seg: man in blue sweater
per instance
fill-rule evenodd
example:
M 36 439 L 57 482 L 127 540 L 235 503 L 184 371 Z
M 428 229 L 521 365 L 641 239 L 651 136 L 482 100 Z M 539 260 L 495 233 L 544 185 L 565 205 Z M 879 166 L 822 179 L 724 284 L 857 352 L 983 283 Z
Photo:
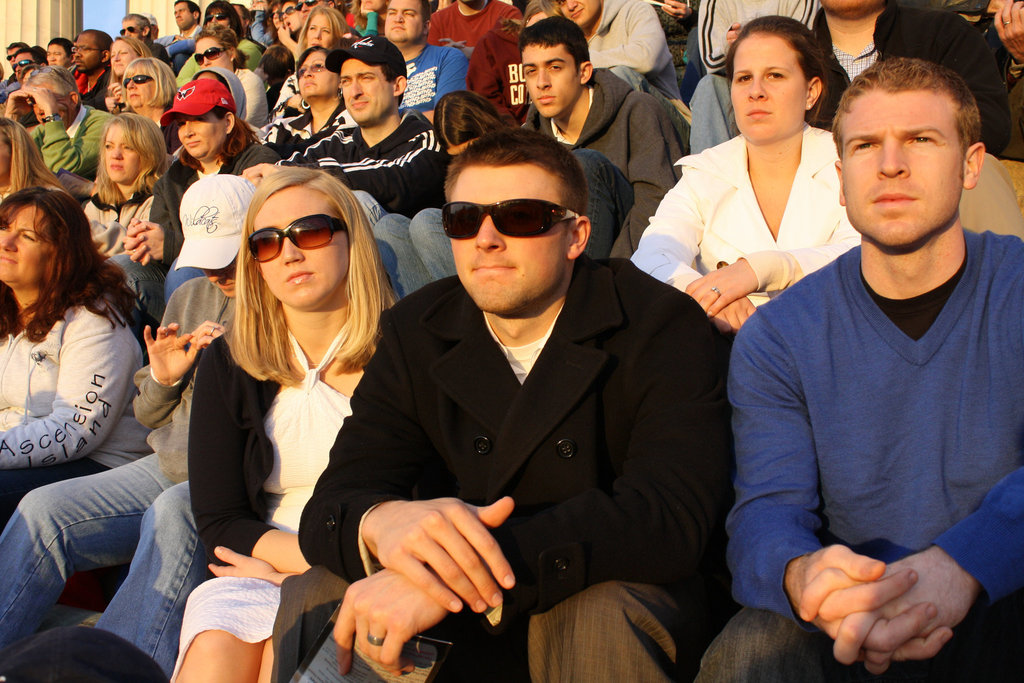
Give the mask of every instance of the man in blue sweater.
M 729 381 L 736 445 L 736 504 L 729 517 L 729 557 L 736 598 L 744 605 L 705 655 L 700 681 L 812 681 L 869 680 L 885 671 L 894 680 L 1018 680 L 1024 668 L 1024 416 L 1019 400 L 1024 382 L 1024 246 L 1019 239 L 964 232 L 957 212 L 961 189 L 975 186 L 984 155 L 977 105 L 962 79 L 943 67 L 919 60 L 893 59 L 877 63 L 854 81 L 841 100 L 834 126 L 843 202 L 864 243 L 761 309 L 741 331 L 733 349 Z

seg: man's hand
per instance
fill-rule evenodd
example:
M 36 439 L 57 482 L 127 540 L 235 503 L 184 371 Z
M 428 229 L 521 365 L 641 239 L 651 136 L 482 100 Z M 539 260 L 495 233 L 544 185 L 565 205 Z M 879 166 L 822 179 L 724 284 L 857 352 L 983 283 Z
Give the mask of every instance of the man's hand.
M 199 351 L 224 333 L 224 326 L 212 321 L 205 321 L 190 334 L 178 335 L 179 326 L 176 322 L 164 327 L 158 327 L 154 336 L 150 327 L 146 326 L 143 332 L 153 377 L 158 383 L 169 386 L 179 381 L 192 366 Z
M 164 253 L 164 229 L 159 225 L 149 221 L 144 221 L 133 218 L 127 227 L 124 242 L 125 250 L 133 261 L 146 265 L 153 259 L 162 260 Z
M 268 177 L 281 170 L 281 167 L 268 163 L 262 163 L 245 169 L 242 173 L 242 177 L 252 183 L 253 185 L 258 186 L 263 179 Z
M 883 615 L 881 609 L 909 591 L 919 578 L 917 572 L 911 568 L 894 569 L 885 576 L 886 565 L 882 562 L 856 553 L 844 546 L 834 545 L 789 561 L 785 572 L 784 587 L 795 612 L 800 618 L 817 626 L 835 641 L 833 649 L 836 660 L 847 665 L 857 661 L 875 622 L 884 617 L 889 618 L 888 627 L 893 638 L 902 637 L 901 643 L 918 634 L 935 612 L 934 604 L 919 604 L 903 611 L 891 609 Z
M 418 501 L 388 501 L 373 508 L 363 521 L 362 536 L 370 552 L 386 567 L 399 573 L 449 611 L 458 612 L 462 606 L 460 599 L 478 613 L 502 603 L 501 587 L 511 589 L 515 582 L 511 567 L 488 528 L 495 528 L 506 522 L 514 507 L 513 499 L 505 497 L 486 507 L 476 507 L 453 498 Z
M 887 608 L 888 612 L 904 613 L 923 603 L 935 606 L 928 620 L 914 637 L 898 642 L 891 632 L 891 621 L 880 620 L 874 624 L 866 640 L 865 667 L 871 672 L 877 674 L 884 672 L 892 661 L 928 659 L 935 656 L 952 636 L 952 628 L 961 622 L 982 591 L 979 583 L 939 546 L 932 547 L 893 563 L 887 569 L 886 576 L 905 571 L 913 571 L 920 578 L 907 592 L 894 599 Z
M 17 118 L 33 111 L 33 106 L 34 100 L 31 94 L 22 88 L 9 95 L 5 109 L 5 116 L 8 118 Z
M 414 636 L 440 623 L 448 614 L 447 610 L 403 575 L 389 569 L 385 569 L 350 585 L 346 592 L 334 631 L 334 637 L 337 645 L 339 668 L 342 675 L 347 674 L 351 667 L 354 646 L 393 673 L 412 671 L 413 664 L 400 658 L 403 645 Z M 368 633 L 384 641 L 382 646 L 373 646 L 367 638 Z
M 692 8 L 683 0 L 665 0 L 661 8 L 665 13 L 680 21 L 686 20 L 693 12 Z
M 741 30 L 741 24 L 737 22 L 738 23 L 733 23 L 727 31 L 726 36 L 727 51 L 733 44 L 738 37 Z

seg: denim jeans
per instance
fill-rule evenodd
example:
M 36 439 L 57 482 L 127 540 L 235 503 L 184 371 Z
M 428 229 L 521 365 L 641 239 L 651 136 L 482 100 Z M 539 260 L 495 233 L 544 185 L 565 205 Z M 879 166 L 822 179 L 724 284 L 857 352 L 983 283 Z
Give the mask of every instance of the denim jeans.
M 146 348 L 143 336 L 143 329 L 148 326 L 155 330 L 159 325 L 162 318 L 166 303 L 164 292 L 167 269 L 160 262 L 152 261 L 144 266 L 134 261 L 126 254 L 119 254 L 111 257 L 110 261 L 116 264 L 124 271 L 126 283 L 135 295 L 132 330 L 145 352 Z
M 904 681 L 954 683 L 980 681 L 1019 681 L 1024 668 L 1024 588 L 1011 595 L 991 604 L 979 600 L 955 629 L 953 637 L 931 660 L 894 662 L 884 674 L 872 675 L 860 663 L 848 666 L 837 663 L 832 654 L 833 640 L 820 631 L 807 631 L 790 619 L 769 611 L 743 608 L 729 623 L 704 654 L 697 683 L 724 683 L 746 681 L 765 683 L 850 683 Z
M 204 276 L 204 272 L 201 269 L 193 267 L 184 267 L 176 269 L 177 259 L 172 264 L 166 275 L 164 286 L 164 300 L 169 301 L 171 296 L 176 289 L 189 280 Z
M 104 472 L 110 468 L 89 458 L 83 458 L 66 463 L 47 467 L 4 470 L 0 470 L 0 525 L 7 525 L 24 496 L 35 489 L 66 480 Z M 0 550 L 0 564 L 7 559 Z
M 415 291 L 432 280 L 416 252 L 410 237 L 410 218 L 397 214 L 386 214 L 372 225 L 372 229 L 382 261 L 391 281 L 396 297 L 401 298 Z
M 441 209 L 433 208 L 428 208 L 422 210 L 413 217 L 409 225 L 409 235 L 418 256 L 429 276 L 432 282 L 447 277 L 456 275 L 456 270 L 452 250 L 451 240 L 444 231 L 442 226 Z
M 707 149 L 723 143 L 739 134 L 731 101 L 730 84 L 727 78 L 719 74 L 709 74 L 702 78 L 697 85 L 690 103 L 693 116 L 689 140 L 689 154 L 697 154 Z
M 591 222 L 591 234 L 585 252 L 589 257 L 597 259 L 607 258 L 611 252 L 612 246 L 623 225 L 634 200 L 632 187 L 623 174 L 607 157 L 598 151 L 584 148 L 571 150 L 582 166 L 588 184 L 589 196 L 587 214 Z
M 68 577 L 75 572 L 132 562 L 131 571 L 98 625 L 134 643 L 170 672 L 176 653 L 181 617 L 189 591 L 206 577 L 205 557 L 191 519 L 187 484 L 175 486 L 160 473 L 156 454 L 92 476 L 81 477 L 37 489 L 24 498 L 0 538 L 0 562 L 6 577 L 0 584 L 0 648 L 34 632 L 48 609 L 56 602 Z

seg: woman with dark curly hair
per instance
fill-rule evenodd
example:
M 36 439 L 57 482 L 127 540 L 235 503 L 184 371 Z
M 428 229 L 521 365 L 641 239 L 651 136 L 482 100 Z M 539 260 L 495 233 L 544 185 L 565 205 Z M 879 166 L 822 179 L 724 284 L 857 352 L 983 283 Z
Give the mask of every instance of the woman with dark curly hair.
M 147 452 L 146 431 L 134 418 L 130 407 L 135 390 L 131 377 L 142 364 L 141 351 L 128 326 L 132 309 L 132 295 L 125 285 L 121 271 L 100 254 L 92 240 L 89 222 L 79 204 L 63 190 L 28 188 L 11 194 L 0 205 L 0 524 L 5 524 L 24 494 L 42 485 L 102 471 L 135 460 Z

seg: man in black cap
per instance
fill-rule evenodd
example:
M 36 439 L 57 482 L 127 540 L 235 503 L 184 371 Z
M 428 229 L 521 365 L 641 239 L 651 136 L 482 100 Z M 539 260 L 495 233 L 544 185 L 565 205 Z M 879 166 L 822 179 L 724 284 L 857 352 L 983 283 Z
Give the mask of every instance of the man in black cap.
M 326 68 L 340 74 L 342 91 L 349 113 L 358 126 L 355 130 L 343 129 L 282 161 L 282 165 L 318 166 L 336 176 L 352 189 L 366 191 L 388 212 L 411 216 L 424 208 L 441 206 L 443 199 L 443 182 L 448 158 L 436 141 L 430 124 L 417 113 L 399 113 L 399 105 L 407 84 L 405 60 L 396 46 L 382 36 L 367 36 L 346 49 L 333 50 L 326 59 Z M 250 169 L 243 175 L 255 184 L 274 171 L 274 166 L 263 164 Z

